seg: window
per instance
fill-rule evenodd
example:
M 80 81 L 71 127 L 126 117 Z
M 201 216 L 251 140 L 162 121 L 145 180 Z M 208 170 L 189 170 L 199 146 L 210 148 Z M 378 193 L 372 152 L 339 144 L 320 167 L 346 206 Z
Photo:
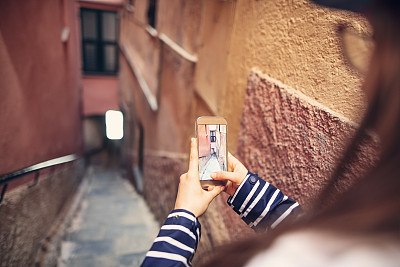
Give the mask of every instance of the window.
M 210 142 L 216 142 L 216 131 L 210 131 Z
M 156 1 L 158 0 L 149 0 L 148 12 L 147 13 L 148 23 L 151 27 L 156 28 L 155 26 L 156 24 L 156 13 L 157 5 Z
M 106 11 L 82 8 L 81 11 L 82 35 L 82 47 L 83 67 L 84 73 L 91 74 L 116 74 L 118 67 L 118 53 L 117 44 L 118 28 L 117 13 L 113 11 Z

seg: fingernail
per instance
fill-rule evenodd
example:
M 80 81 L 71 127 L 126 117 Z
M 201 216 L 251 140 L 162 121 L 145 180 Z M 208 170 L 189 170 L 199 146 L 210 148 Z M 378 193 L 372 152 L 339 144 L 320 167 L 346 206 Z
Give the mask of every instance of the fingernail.
M 192 144 L 193 143 L 195 142 L 195 138 L 192 137 L 191 140 Z
M 221 187 L 221 191 L 223 191 L 227 188 L 224 186 L 223 186 Z

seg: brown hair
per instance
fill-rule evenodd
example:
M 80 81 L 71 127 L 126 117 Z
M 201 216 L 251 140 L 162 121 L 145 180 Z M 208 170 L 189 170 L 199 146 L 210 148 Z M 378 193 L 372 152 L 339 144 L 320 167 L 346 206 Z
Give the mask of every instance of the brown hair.
M 376 1 L 368 17 L 374 29 L 375 47 L 369 71 L 363 87 L 371 97 L 369 107 L 362 123 L 324 190 L 309 213 L 291 225 L 286 224 L 272 232 L 227 246 L 221 247 L 204 266 L 242 266 L 252 258 L 257 253 L 269 247 L 278 236 L 285 232 L 307 228 L 330 229 L 328 230 L 364 235 L 386 233 L 400 235 L 400 32 L 400 11 L 399 4 L 390 0 Z M 346 178 L 345 174 L 350 164 L 357 160 L 357 154 L 370 130 L 376 130 L 381 138 L 381 154 L 376 166 L 344 192 L 339 191 L 339 184 Z

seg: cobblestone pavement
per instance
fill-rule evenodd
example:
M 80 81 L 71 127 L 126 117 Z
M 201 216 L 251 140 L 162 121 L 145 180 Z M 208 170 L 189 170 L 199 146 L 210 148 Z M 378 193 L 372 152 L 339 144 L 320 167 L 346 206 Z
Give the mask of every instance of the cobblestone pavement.
M 58 265 L 62 267 L 73 266 L 86 267 L 95 266 L 99 267 L 106 266 L 139 266 L 159 231 L 159 227 L 144 201 L 135 191 L 129 182 L 121 177 L 118 171 L 105 170 L 100 167 L 92 167 L 86 179 L 90 179 L 88 187 L 83 196 L 80 206 L 69 227 L 61 246 L 61 254 Z

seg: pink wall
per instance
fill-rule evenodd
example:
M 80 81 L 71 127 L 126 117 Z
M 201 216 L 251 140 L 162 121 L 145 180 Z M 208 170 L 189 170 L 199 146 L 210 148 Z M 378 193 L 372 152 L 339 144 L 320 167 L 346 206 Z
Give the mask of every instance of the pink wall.
M 119 110 L 118 80 L 117 75 L 113 76 L 88 76 L 83 77 L 83 116 L 100 115 L 104 115 L 107 110 Z M 113 10 L 117 11 L 120 10 L 123 5 L 123 0 L 79 0 L 78 3 L 78 8 L 84 7 L 88 8 L 109 10 Z M 78 21 L 81 23 L 79 18 Z
M 118 10 L 123 6 L 124 2 L 124 0 L 79 0 L 77 1 L 79 5 L 79 6 L 89 8 L 99 9 L 114 10 Z
M 118 101 L 119 101 L 118 88 L 118 81 L 117 77 L 97 76 L 88 76 L 83 78 L 83 112 L 85 116 L 96 115 L 104 115 L 107 110 L 119 110 Z
M 198 125 L 198 129 L 197 136 L 198 134 L 199 157 L 201 157 L 206 156 L 210 154 L 210 150 L 211 144 L 210 146 L 209 131 L 207 125 Z
M 68 154 L 80 152 L 82 143 L 81 124 L 80 90 L 81 84 L 79 41 L 77 33 L 76 7 L 72 1 L 26 1 L 4 0 L 0 3 L 0 104 L 1 108 L 0 119 L 0 175 L 40 162 Z M 61 29 L 67 26 L 70 30 L 69 40 L 65 43 L 61 42 Z
M 310 205 L 316 198 L 329 179 L 337 163 L 338 159 L 356 130 L 354 124 L 303 96 L 291 88 L 283 85 L 268 76 L 255 72 L 250 72 L 241 122 L 241 131 L 239 135 L 237 155 L 249 170 L 256 172 L 262 177 L 282 190 L 287 195 L 291 196 L 305 206 Z M 364 136 L 364 146 L 359 151 L 356 161 L 347 166 L 346 178 L 338 185 L 339 189 L 344 190 L 366 172 L 377 160 L 379 144 L 375 142 L 371 136 Z

